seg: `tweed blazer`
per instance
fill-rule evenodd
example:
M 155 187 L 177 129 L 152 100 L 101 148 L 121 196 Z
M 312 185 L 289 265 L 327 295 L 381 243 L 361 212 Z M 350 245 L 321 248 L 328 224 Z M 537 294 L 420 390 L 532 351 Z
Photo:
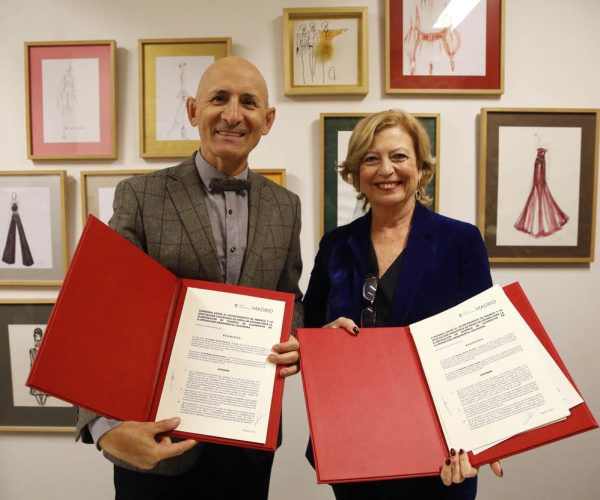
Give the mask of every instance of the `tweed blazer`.
M 109 223 L 112 228 L 179 277 L 217 282 L 223 281 L 205 199 L 205 194 L 193 156 L 176 166 L 127 179 L 118 184 L 114 199 L 114 214 Z M 240 285 L 292 293 L 296 295 L 293 323 L 294 328 L 302 325 L 301 293 L 298 284 L 302 269 L 300 249 L 300 200 L 296 195 L 267 179 L 250 171 L 248 178 L 250 182 L 247 245 L 239 281 Z M 162 461 L 153 469 L 139 471 L 165 475 L 178 475 L 192 467 L 202 452 L 201 444 L 183 455 Z M 92 442 L 87 425 L 97 415 L 79 408 L 76 432 L 76 438 L 88 443 Z M 138 470 L 130 465 L 105 453 L 112 462 L 127 469 Z

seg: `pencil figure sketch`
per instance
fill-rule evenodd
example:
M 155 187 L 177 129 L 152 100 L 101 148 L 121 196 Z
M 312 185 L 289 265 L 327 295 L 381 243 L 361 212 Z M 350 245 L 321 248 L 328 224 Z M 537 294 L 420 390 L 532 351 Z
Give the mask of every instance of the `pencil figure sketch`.
M 71 62 L 64 71 L 62 75 L 57 98 L 57 105 L 59 108 L 61 118 L 62 128 L 61 134 L 63 139 L 68 139 L 78 128 L 76 122 L 77 93 L 76 88 L 76 83 Z
M 43 140 L 47 143 L 93 143 L 101 141 L 100 86 L 100 60 L 96 58 L 42 59 L 42 80 Z
M 354 35 L 348 38 L 345 43 L 341 43 L 341 36 L 347 34 L 351 29 L 347 27 L 332 27 L 328 20 L 317 21 L 307 23 L 303 22 L 296 24 L 294 40 L 295 70 L 295 83 L 309 85 L 313 84 L 318 85 L 340 83 L 340 73 L 345 74 L 347 70 L 344 58 L 357 58 L 354 54 L 349 54 L 350 50 L 355 51 L 357 49 L 351 49 L 351 45 L 356 39 Z
M 42 328 L 36 327 L 33 332 L 33 338 L 34 344 L 29 350 L 30 367 L 32 367 L 40 345 L 42 338 L 43 333 Z M 40 391 L 30 387 L 29 393 L 34 396 L 39 406 L 45 406 L 48 395 Z
M 536 238 L 544 238 L 557 232 L 569 221 L 569 217 L 560 207 L 554 198 L 547 183 L 546 176 L 546 156 L 549 151 L 549 146 L 541 143 L 540 136 L 536 133 L 537 151 L 534 163 L 534 169 L 532 185 L 523 209 L 513 227 Z
M 28 267 L 33 265 L 34 261 L 32 255 L 25 233 L 21 218 L 19 212 L 19 204 L 16 193 L 12 191 L 10 204 L 11 218 L 3 254 L 2 261 L 8 264 L 15 264 L 16 260 L 17 234 L 18 235 L 21 251 L 21 256 L 23 265 Z
M 208 66 L 214 61 L 214 56 L 199 56 L 178 55 L 174 56 L 162 56 L 156 57 L 155 76 L 156 83 L 154 96 L 156 113 L 155 120 L 155 139 L 162 141 L 187 141 L 197 139 L 197 131 L 192 127 L 187 118 L 186 103 L 188 96 L 194 96 L 196 90 L 195 86 Z
M 174 114 L 171 125 L 166 133 L 166 137 L 177 140 L 192 140 L 193 138 L 186 127 L 187 118 L 186 111 L 186 102 L 189 95 L 187 89 L 187 63 L 184 61 L 180 61 L 177 66 L 179 73 L 178 75 L 179 85 L 178 93 L 173 97 L 176 102 Z

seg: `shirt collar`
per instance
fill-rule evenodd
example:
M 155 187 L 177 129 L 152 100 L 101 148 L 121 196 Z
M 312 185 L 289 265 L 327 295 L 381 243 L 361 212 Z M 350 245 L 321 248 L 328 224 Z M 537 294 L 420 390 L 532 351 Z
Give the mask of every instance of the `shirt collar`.
M 209 188 L 210 182 L 212 178 L 226 178 L 227 176 L 223 173 L 219 171 L 204 158 L 201 153 L 201 150 L 198 150 L 195 155 L 195 164 L 202 182 L 207 190 L 210 191 Z M 239 179 L 248 180 L 249 168 L 247 164 L 244 169 L 237 175 L 230 178 L 234 179 Z

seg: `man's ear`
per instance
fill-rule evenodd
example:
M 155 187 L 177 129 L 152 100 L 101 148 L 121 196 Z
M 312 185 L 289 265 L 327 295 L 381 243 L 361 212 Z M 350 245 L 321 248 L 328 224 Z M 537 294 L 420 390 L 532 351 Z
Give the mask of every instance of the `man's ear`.
M 196 112 L 197 102 L 195 98 L 188 96 L 186 102 L 186 107 L 188 119 L 192 126 L 196 127 L 198 124 L 196 117 Z
M 262 135 L 267 135 L 269 132 L 274 122 L 276 113 L 276 108 L 272 107 L 267 110 L 266 115 L 265 124 L 263 128 Z

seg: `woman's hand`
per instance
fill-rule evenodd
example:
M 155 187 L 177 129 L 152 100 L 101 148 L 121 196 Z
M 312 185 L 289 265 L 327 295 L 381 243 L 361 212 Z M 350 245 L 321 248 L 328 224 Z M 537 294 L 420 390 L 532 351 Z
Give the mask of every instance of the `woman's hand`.
M 359 334 L 359 329 L 353 320 L 344 317 L 340 317 L 333 321 L 323 326 L 323 328 L 342 328 L 352 335 L 355 336 Z
M 474 477 L 478 474 L 478 469 L 470 464 L 468 454 L 461 449 L 458 453 L 453 449 L 451 449 L 450 458 L 447 458 L 442 467 L 440 475 L 442 481 L 447 487 L 454 483 L 462 483 L 465 479 Z M 497 461 L 490 464 L 490 467 L 493 473 L 498 477 L 503 477 L 503 471 L 500 462 Z
M 283 366 L 278 374 L 282 377 L 287 377 L 295 374 L 300 371 L 299 358 L 299 342 L 294 336 L 290 336 L 288 341 L 277 344 L 272 347 L 273 353 L 268 356 L 268 360 L 271 362 Z

